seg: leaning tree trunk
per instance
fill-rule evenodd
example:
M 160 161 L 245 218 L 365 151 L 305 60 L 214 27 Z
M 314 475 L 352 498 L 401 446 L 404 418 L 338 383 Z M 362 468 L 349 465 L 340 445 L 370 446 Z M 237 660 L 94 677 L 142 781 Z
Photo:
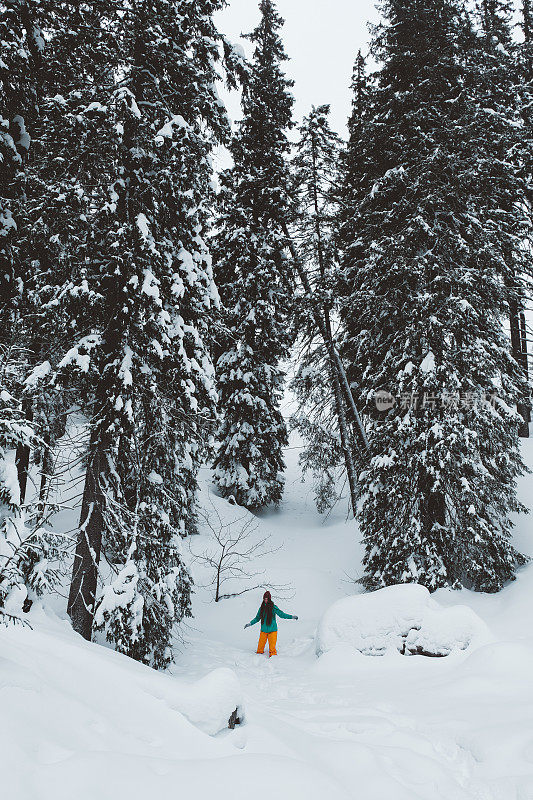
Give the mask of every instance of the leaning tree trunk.
M 352 455 L 352 444 L 342 396 L 342 392 L 340 383 L 334 363 L 334 360 L 329 349 L 331 381 L 332 380 L 335 402 L 335 407 L 338 420 L 341 443 L 350 493 L 350 498 L 354 518 L 356 513 L 357 487 L 356 471 Z
M 322 317 L 325 336 L 323 341 L 326 345 L 330 364 L 330 371 L 342 448 L 350 493 L 352 511 L 354 518 L 356 514 L 357 488 L 356 470 L 353 457 L 352 444 L 346 410 L 343 400 L 343 391 L 339 366 L 336 360 L 330 313 L 330 305 L 326 300 L 322 310 Z M 315 216 L 315 235 L 321 281 L 324 288 L 326 281 L 326 267 L 324 254 L 321 219 L 318 195 L 318 177 L 316 143 L 314 132 L 312 138 L 313 201 Z M 317 316 L 321 310 L 317 308 Z
M 101 550 L 103 527 L 103 499 L 101 487 L 101 467 L 103 455 L 97 444 L 90 454 L 87 466 L 78 537 L 67 609 L 75 631 L 82 635 L 86 640 L 91 641 L 95 607 L 98 571 Z
M 284 225 L 284 231 L 296 270 L 301 283 L 310 301 L 314 322 L 327 348 L 333 385 L 335 405 L 338 419 L 342 450 L 348 479 L 352 509 L 354 516 L 356 510 L 357 486 L 356 471 L 352 448 L 352 439 L 349 426 L 347 409 L 356 423 L 364 455 L 367 456 L 370 451 L 368 440 L 353 398 L 342 362 L 334 342 L 329 315 L 329 309 L 320 307 L 319 303 L 314 301 L 312 289 L 286 225 Z
M 284 225 L 284 232 L 287 239 L 287 244 L 296 268 L 298 276 L 307 295 L 311 301 L 313 318 L 319 332 L 328 347 L 340 384 L 345 405 L 356 424 L 358 436 L 365 456 L 370 455 L 370 445 L 359 413 L 357 409 L 341 358 L 330 331 L 328 331 L 318 303 L 313 303 L 313 293 L 308 279 L 286 225 Z

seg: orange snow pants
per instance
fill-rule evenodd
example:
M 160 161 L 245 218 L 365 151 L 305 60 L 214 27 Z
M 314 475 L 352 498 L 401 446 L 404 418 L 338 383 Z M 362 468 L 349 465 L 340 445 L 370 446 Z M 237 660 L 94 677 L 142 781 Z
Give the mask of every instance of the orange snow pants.
M 268 638 L 269 650 L 269 657 L 277 654 L 276 648 L 277 636 L 277 631 L 272 632 L 268 633 L 261 631 L 258 644 L 257 653 L 262 655 Z

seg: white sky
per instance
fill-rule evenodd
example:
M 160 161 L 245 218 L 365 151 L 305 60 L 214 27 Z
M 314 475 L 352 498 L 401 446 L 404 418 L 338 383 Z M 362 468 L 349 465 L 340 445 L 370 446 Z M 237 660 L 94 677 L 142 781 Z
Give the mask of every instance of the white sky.
M 366 52 L 370 36 L 367 27 L 368 21 L 376 21 L 378 16 L 375 7 L 375 0 L 277 0 L 277 10 L 286 21 L 281 33 L 289 60 L 284 66 L 287 75 L 295 81 L 293 92 L 295 99 L 295 118 L 298 122 L 312 107 L 327 103 L 331 104 L 331 123 L 333 128 L 343 135 L 350 110 L 351 97 L 349 88 L 354 61 L 359 48 Z M 252 54 L 252 42 L 240 39 L 240 34 L 250 32 L 257 24 L 259 19 L 258 0 L 229 0 L 228 8 L 216 15 L 217 28 L 233 42 L 240 42 L 249 58 Z M 230 97 L 224 96 L 232 120 L 238 119 L 240 115 L 238 94 L 232 93 Z

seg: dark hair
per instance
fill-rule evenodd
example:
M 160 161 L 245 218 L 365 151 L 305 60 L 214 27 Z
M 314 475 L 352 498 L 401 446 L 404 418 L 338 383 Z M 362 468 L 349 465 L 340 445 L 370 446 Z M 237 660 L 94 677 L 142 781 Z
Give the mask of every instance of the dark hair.
M 260 616 L 262 625 L 266 621 L 266 625 L 271 625 L 273 616 L 274 604 L 271 598 L 270 592 L 266 591 L 264 595 L 262 603 L 260 609 Z

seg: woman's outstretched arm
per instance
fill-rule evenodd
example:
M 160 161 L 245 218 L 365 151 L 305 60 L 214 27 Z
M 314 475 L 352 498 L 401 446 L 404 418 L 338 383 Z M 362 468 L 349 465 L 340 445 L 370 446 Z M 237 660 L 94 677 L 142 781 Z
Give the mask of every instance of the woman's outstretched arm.
M 260 617 L 261 607 L 260 607 L 255 618 L 250 621 L 250 622 L 245 625 L 245 628 L 253 625 L 260 621 Z
M 274 606 L 275 614 L 284 619 L 298 619 L 298 617 L 294 615 L 287 614 L 279 609 L 277 606 Z

